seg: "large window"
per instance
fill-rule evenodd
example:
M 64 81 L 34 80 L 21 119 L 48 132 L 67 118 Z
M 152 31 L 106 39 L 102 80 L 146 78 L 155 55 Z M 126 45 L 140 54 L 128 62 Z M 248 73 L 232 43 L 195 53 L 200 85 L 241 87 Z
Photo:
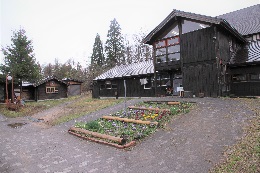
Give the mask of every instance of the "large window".
M 179 36 L 175 36 L 168 38 L 155 42 L 156 58 L 156 62 L 158 63 L 170 61 L 179 60 L 180 58 L 180 49 L 179 40 Z

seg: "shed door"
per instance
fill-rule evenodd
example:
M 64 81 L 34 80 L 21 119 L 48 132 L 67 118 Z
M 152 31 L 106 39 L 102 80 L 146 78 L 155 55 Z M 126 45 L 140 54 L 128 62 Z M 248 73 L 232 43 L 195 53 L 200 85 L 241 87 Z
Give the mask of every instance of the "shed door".
M 70 85 L 69 88 L 68 95 L 71 96 L 80 95 L 81 93 L 81 89 L 80 85 Z

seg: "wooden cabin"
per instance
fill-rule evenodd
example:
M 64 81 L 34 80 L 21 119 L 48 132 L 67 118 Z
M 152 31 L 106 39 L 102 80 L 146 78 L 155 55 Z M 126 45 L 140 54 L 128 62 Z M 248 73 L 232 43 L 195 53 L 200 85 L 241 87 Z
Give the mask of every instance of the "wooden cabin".
M 72 96 L 81 95 L 82 93 L 82 86 L 81 86 L 83 82 L 71 79 L 66 79 L 60 80 L 54 77 L 50 78 L 48 78 L 40 82 L 35 84 L 27 82 L 23 82 L 22 87 L 21 98 L 25 100 L 32 100 L 39 101 L 37 100 L 55 99 L 66 98 Z
M 231 95 L 260 95 L 260 26 L 260 4 L 216 17 L 207 16 L 176 10 L 174 10 L 156 27 L 143 39 L 143 42 L 153 46 L 153 73 L 148 73 L 151 77 L 152 85 L 149 96 L 158 96 L 167 95 L 169 88 L 171 95 L 178 95 L 178 88 L 183 88 L 185 93 L 190 93 L 190 95 L 212 97 Z M 102 86 L 106 86 L 106 82 L 108 78 L 97 77 L 95 81 L 93 97 L 104 96 L 113 96 L 114 91 L 118 89 L 102 89 Z M 114 82 L 122 88 L 123 80 L 137 78 L 129 72 L 128 76 L 121 75 L 118 79 L 112 72 L 119 67 L 115 67 L 111 72 L 111 79 L 116 79 Z M 133 96 L 138 95 L 141 97 L 146 94 L 143 90 L 134 89 L 128 96 Z M 128 87 L 138 87 L 138 84 L 133 82 Z M 128 70 L 124 67 L 122 73 Z M 104 84 L 99 84 L 103 80 Z M 130 64 L 125 66 L 132 66 Z
M 64 81 L 56 79 L 57 78 L 49 78 L 51 79 L 47 79 L 39 83 L 34 86 L 35 88 L 35 98 L 36 102 L 38 100 L 55 99 L 66 98 L 68 97 L 67 88 L 67 83 L 64 82 Z

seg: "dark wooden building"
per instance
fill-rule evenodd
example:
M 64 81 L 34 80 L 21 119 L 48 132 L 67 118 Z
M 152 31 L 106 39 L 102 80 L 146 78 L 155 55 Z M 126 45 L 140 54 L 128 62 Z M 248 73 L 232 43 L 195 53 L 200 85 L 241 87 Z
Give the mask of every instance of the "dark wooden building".
M 82 93 L 82 84 L 83 82 L 82 81 L 66 78 L 68 79 L 63 79 L 62 81 L 66 83 L 68 87 L 67 90 L 68 88 L 68 96 L 72 96 L 81 95 Z
M 232 59 L 234 60 L 245 61 L 247 58 L 246 39 L 234 29 L 223 19 L 217 18 L 174 10 L 173 12 L 152 31 L 148 34 L 144 40 L 144 42 L 153 46 L 154 54 L 155 76 L 156 79 L 160 79 L 166 76 L 170 79 L 172 88 L 175 88 L 175 76 L 179 76 L 183 80 L 176 86 L 183 86 L 184 91 L 188 91 L 197 96 L 200 94 L 211 97 L 216 97 L 226 94 L 229 90 L 228 82 L 226 75 L 227 66 Z M 163 94 L 164 90 L 162 90 L 160 85 L 156 85 L 156 94 L 158 93 Z M 232 47 L 235 52 L 229 52 Z
M 114 97 L 116 98 L 125 96 L 125 84 L 126 86 L 126 97 L 154 97 L 154 87 L 152 86 L 153 82 L 154 68 L 152 61 L 145 61 L 143 62 L 130 64 L 117 66 L 106 72 L 94 79 L 93 84 L 92 98 L 109 97 Z
M 68 97 L 67 88 L 67 83 L 61 80 L 59 80 L 55 78 L 49 78 L 51 79 L 47 79 L 39 83 L 34 86 L 35 88 L 35 100 L 40 100 L 53 99 L 57 99 L 64 98 Z
M 75 80 L 71 79 L 66 79 L 60 80 L 54 77 L 50 78 L 48 78 L 40 82 L 35 84 L 26 82 L 23 82 L 22 87 L 21 98 L 25 100 L 36 100 L 34 101 L 49 99 L 55 99 L 66 98 L 70 96 L 81 95 L 82 91 L 82 82 L 80 81 Z
M 219 16 L 218 17 L 224 19 L 242 35 L 247 41 L 248 58 L 244 61 L 243 57 L 237 58 L 240 60 L 238 61 L 231 61 L 228 65 L 227 70 L 228 68 L 227 76 L 229 80 L 230 91 L 229 93 L 236 96 L 260 96 L 260 16 L 260 4 L 259 4 Z M 242 62 L 240 59 L 242 58 Z
M 150 95 L 142 94 L 143 90 L 135 90 L 129 96 L 139 95 L 152 96 L 166 95 L 170 89 L 172 95 L 178 95 L 178 88 L 183 87 L 184 91 L 196 96 L 201 96 L 214 97 L 230 95 L 260 95 L 259 85 L 260 81 L 260 22 L 259 18 L 260 14 L 260 4 L 216 17 L 213 17 L 186 12 L 174 10 L 155 28 L 143 39 L 143 42 L 153 46 L 153 60 L 154 74 L 149 73 L 152 83 Z M 97 92 L 93 92 L 93 96 L 112 96 L 114 92 L 101 89 L 99 92 L 94 86 Z M 123 76 L 114 83 L 119 84 L 127 76 Z M 99 84 L 100 80 L 106 81 L 98 77 L 96 81 L 98 88 L 102 88 Z M 134 81 L 130 87 L 137 87 Z M 135 77 L 130 74 L 129 79 Z

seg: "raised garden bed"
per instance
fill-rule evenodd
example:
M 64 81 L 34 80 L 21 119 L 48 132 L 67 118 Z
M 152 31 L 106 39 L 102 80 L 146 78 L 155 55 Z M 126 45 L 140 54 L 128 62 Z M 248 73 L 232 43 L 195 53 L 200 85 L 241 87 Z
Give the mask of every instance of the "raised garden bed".
M 106 115 L 96 120 L 89 122 L 80 122 L 75 124 L 75 127 L 69 128 L 69 133 L 88 140 L 116 147 L 117 148 L 126 148 L 135 145 L 136 141 L 139 141 L 150 135 L 155 132 L 159 128 L 163 128 L 166 123 L 175 115 L 189 112 L 192 105 L 191 103 L 180 103 L 168 104 L 168 102 L 160 103 L 145 103 L 143 102 L 136 105 L 128 107 L 127 111 L 119 111 L 115 114 L 110 115 L 108 116 Z

